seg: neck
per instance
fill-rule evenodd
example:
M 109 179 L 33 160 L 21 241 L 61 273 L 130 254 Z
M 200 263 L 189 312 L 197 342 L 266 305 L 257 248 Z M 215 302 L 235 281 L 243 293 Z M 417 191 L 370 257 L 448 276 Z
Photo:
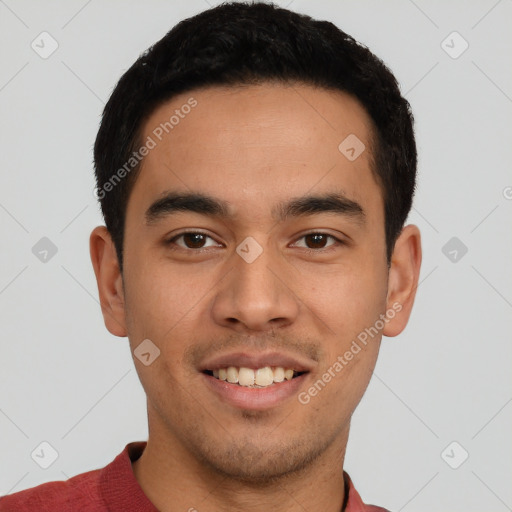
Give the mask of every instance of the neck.
M 343 476 L 343 466 L 348 433 L 348 428 L 318 457 L 302 470 L 279 477 L 270 482 L 258 483 L 241 481 L 214 471 L 202 462 L 197 460 L 187 449 L 174 439 L 151 436 L 151 429 L 147 445 L 141 457 L 133 463 L 134 475 L 149 500 L 162 512 L 226 512 L 237 510 L 252 512 L 267 510 L 274 512 L 285 512 L 309 510 L 321 510 L 325 512 L 341 512 L 345 494 Z

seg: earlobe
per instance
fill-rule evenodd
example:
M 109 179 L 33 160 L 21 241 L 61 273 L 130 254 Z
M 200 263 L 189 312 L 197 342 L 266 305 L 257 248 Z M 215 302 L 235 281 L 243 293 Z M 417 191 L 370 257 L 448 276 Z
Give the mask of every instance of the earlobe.
M 107 328 L 113 335 L 121 337 L 127 336 L 125 313 L 124 294 L 122 276 L 120 272 L 119 264 L 114 244 L 111 238 L 110 234 L 105 226 L 98 226 L 92 232 L 90 236 L 90 255 L 96 278 L 100 302 L 105 324 Z
M 401 333 L 407 324 L 412 310 L 419 278 L 422 256 L 420 230 L 413 224 L 404 227 L 395 244 L 392 256 L 388 280 L 387 311 L 394 310 L 394 316 L 387 322 L 383 331 L 383 335 L 392 337 Z

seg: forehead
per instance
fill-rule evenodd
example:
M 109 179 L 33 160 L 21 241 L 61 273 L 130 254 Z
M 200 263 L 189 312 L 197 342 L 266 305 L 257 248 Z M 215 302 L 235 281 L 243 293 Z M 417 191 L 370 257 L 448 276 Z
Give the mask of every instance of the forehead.
M 301 85 L 264 84 L 232 87 L 213 87 L 195 90 L 177 96 L 157 108 L 145 123 L 141 141 L 153 140 L 154 146 L 144 158 L 140 172 L 129 200 L 146 206 L 165 191 L 175 188 L 181 191 L 193 190 L 222 198 L 231 205 L 232 213 L 250 208 L 255 218 L 261 213 L 263 203 L 277 202 L 283 199 L 283 195 L 298 196 L 310 191 L 323 192 L 333 189 L 342 190 L 350 197 L 361 202 L 368 200 L 380 203 L 380 191 L 371 172 L 371 120 L 362 106 L 353 98 L 343 93 Z M 354 151 L 359 152 L 364 149 L 354 160 Z

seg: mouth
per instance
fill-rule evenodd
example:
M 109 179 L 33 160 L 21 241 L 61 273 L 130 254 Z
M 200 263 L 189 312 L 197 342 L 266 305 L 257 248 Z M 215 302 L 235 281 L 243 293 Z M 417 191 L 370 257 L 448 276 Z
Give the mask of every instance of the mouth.
M 277 407 L 292 399 L 307 383 L 309 376 L 316 366 L 317 362 L 312 359 L 273 351 L 266 351 L 257 353 L 239 352 L 227 354 L 218 354 L 204 361 L 198 369 L 203 376 L 205 385 L 220 401 L 236 409 L 253 410 L 266 410 Z
M 287 368 L 280 366 L 271 367 L 270 365 L 255 369 L 246 367 L 229 366 L 210 370 L 204 370 L 203 373 L 221 381 L 225 381 L 231 384 L 249 388 L 265 388 L 294 379 L 308 372 L 296 370 L 292 368 Z

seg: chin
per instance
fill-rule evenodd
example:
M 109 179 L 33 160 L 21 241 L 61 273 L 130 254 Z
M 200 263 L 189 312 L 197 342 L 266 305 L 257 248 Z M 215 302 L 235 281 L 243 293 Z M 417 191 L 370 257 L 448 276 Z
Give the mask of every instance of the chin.
M 299 440 L 286 440 L 271 444 L 263 439 L 261 445 L 250 439 L 239 440 L 236 444 L 233 440 L 223 450 L 221 446 L 201 446 L 196 454 L 203 463 L 217 474 L 246 485 L 265 486 L 282 480 L 290 476 L 298 474 L 305 470 L 319 458 L 325 451 L 330 443 L 317 438 L 313 439 L 309 436 Z

